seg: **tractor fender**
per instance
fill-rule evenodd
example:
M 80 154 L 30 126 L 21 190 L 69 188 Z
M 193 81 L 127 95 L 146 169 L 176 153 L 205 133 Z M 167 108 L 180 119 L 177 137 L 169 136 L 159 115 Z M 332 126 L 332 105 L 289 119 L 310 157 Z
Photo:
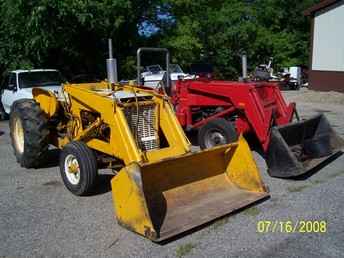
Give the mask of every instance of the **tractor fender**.
M 48 90 L 43 89 L 39 88 L 33 88 L 32 93 L 34 100 L 39 103 L 40 107 L 45 114 L 50 118 L 55 115 L 58 109 L 59 105 L 59 104 L 56 97 L 54 93 Z

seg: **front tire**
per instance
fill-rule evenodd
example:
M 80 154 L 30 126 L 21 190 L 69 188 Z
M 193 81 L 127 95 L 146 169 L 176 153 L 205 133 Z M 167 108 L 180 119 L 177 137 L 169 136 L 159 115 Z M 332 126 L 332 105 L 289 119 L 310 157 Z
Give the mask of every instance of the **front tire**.
M 90 194 L 93 190 L 98 176 L 97 167 L 97 161 L 94 153 L 85 143 L 76 141 L 68 144 L 63 147 L 60 157 L 60 170 L 62 179 L 67 189 L 74 194 L 79 196 L 86 195 Z
M 9 123 L 10 127 L 10 135 L 14 151 L 17 161 L 22 167 L 29 168 L 36 168 L 41 166 L 45 155 L 48 150 L 48 138 L 49 132 L 47 124 L 48 122 L 46 117 L 40 107 L 38 103 L 33 100 L 25 99 L 14 103 L 11 110 Z
M 208 123 L 201 127 L 198 133 L 198 141 L 201 149 L 206 149 L 221 145 L 231 143 L 237 141 L 238 137 L 236 130 L 232 123 L 222 118 L 218 118 L 209 121 Z

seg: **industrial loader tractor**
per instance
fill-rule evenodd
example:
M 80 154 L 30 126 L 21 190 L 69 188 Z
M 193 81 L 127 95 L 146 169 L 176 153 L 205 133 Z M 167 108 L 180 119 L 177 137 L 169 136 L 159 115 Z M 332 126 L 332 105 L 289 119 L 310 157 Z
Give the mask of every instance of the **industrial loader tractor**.
M 57 95 L 49 91 L 38 88 L 33 89 L 33 100 L 20 100 L 13 104 L 10 118 L 11 140 L 17 160 L 25 168 L 39 167 L 43 161 L 50 145 L 61 149 L 60 160 L 60 173 L 66 188 L 75 195 L 86 195 L 91 193 L 97 183 L 98 168 L 111 168 L 116 173 L 111 180 L 113 203 L 118 223 L 128 229 L 155 241 L 166 239 L 244 207 L 268 196 L 268 192 L 262 181 L 258 170 L 246 141 L 241 136 L 236 142 L 195 153 L 191 153 L 191 145 L 178 122 L 168 98 L 152 90 L 125 84 L 117 83 L 115 59 L 112 58 L 112 50 L 110 46 L 110 57 L 107 61 L 108 80 L 100 83 L 65 84 L 62 91 Z

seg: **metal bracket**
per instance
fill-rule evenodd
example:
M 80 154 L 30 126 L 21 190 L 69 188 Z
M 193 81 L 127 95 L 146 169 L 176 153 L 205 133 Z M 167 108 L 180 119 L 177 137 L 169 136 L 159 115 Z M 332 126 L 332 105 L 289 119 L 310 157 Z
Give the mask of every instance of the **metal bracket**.
M 170 73 L 169 69 L 170 63 L 170 54 L 168 49 L 164 48 L 158 48 L 142 47 L 137 50 L 137 84 L 140 85 L 141 85 L 141 74 L 140 70 L 141 66 L 141 54 L 144 52 L 156 52 L 165 53 L 166 59 L 166 66 L 167 84 L 168 85 L 164 86 L 170 88 Z M 166 92 L 166 90 L 164 87 L 164 91 Z

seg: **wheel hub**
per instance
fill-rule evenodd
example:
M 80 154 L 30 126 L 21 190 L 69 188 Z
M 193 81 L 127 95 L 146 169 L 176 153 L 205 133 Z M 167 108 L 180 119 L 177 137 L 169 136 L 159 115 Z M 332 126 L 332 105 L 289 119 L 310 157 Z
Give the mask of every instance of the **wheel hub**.
M 71 184 L 76 185 L 79 183 L 80 179 L 80 169 L 78 161 L 74 155 L 70 154 L 65 158 L 64 166 L 65 168 L 65 173 L 68 180 Z
M 216 130 L 210 131 L 206 138 L 206 144 L 207 148 L 210 148 L 214 146 L 226 144 L 227 142 L 225 136 L 220 132 Z
M 70 164 L 68 168 L 69 168 L 68 172 L 74 174 L 78 173 L 78 169 L 79 169 L 78 165 L 74 164 Z

